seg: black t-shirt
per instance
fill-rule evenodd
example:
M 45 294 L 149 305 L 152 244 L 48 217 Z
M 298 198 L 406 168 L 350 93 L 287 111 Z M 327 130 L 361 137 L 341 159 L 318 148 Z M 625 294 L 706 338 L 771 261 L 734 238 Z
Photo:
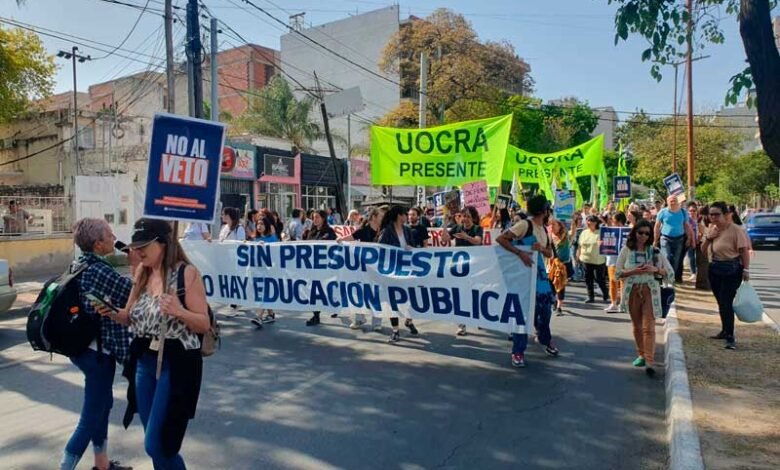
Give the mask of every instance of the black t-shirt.
M 334 230 L 328 225 L 324 225 L 319 231 L 316 227 L 313 227 L 308 236 L 306 240 L 336 240 L 337 236 Z
M 476 246 L 468 241 L 463 239 L 455 238 L 455 234 L 462 232 L 471 237 L 478 237 L 482 238 L 484 235 L 484 231 L 482 227 L 478 225 L 474 224 L 471 228 L 467 230 L 463 225 L 457 225 L 450 230 L 450 234 L 455 241 L 455 246 L 461 247 Z
M 427 228 L 420 223 L 414 225 L 407 225 L 412 232 L 413 236 L 413 240 L 410 241 L 410 246 L 417 248 L 423 247 L 423 243 L 430 238 Z
M 378 232 L 373 229 L 370 225 L 365 225 L 352 233 L 352 237 L 356 240 L 363 242 L 375 242 Z

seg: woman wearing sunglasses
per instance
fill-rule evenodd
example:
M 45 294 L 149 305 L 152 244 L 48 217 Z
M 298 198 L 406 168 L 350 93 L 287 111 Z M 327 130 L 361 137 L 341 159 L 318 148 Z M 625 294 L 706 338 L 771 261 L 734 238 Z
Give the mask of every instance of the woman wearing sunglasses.
M 714 202 L 709 209 L 709 216 L 711 223 L 704 238 L 701 251 L 710 257 L 709 278 L 711 289 L 717 301 L 722 325 L 721 331 L 711 338 L 726 340 L 726 349 L 736 349 L 734 334 L 734 315 L 733 302 L 738 288 L 742 281 L 749 279 L 749 266 L 750 262 L 749 247 L 749 241 L 745 231 L 727 217 L 729 211 L 727 205 L 723 202 Z
M 661 282 L 664 278 L 671 283 L 674 278 L 674 273 L 666 257 L 660 255 L 653 247 L 653 225 L 645 220 L 640 220 L 630 231 L 626 245 L 619 254 L 616 266 L 616 278 L 624 280 L 621 301 L 623 309 L 629 311 L 633 326 L 633 332 L 638 356 L 633 362 L 634 367 L 644 367 L 648 376 L 654 376 L 655 330 L 655 319 L 662 316 L 661 289 Z

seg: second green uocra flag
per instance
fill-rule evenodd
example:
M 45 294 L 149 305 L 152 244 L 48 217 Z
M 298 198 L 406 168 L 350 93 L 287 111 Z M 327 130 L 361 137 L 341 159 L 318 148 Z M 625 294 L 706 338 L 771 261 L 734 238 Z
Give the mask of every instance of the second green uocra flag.
M 513 174 L 517 174 L 518 179 L 523 182 L 537 183 L 540 179 L 539 172 L 544 171 L 547 179 L 552 179 L 554 168 L 568 171 L 573 177 L 590 176 L 599 176 L 603 167 L 604 136 L 601 134 L 578 146 L 547 154 L 534 153 L 523 150 L 511 145 L 507 146 L 507 153 L 504 166 L 503 180 L 512 181 Z
M 464 183 L 483 180 L 490 186 L 500 186 L 512 119 L 512 115 L 462 122 L 424 129 L 403 129 L 375 126 L 371 126 L 371 179 L 373 185 L 459 186 Z

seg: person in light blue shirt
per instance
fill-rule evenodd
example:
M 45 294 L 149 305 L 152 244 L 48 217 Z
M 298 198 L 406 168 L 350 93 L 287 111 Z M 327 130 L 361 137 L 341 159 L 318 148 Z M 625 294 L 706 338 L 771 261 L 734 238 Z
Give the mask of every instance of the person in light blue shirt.
M 683 256 L 685 247 L 695 246 L 694 234 L 688 221 L 689 217 L 687 211 L 683 210 L 676 196 L 668 196 L 667 201 L 667 207 L 660 210 L 657 216 L 654 231 L 655 246 L 660 248 L 675 271 L 675 283 L 682 283 Z

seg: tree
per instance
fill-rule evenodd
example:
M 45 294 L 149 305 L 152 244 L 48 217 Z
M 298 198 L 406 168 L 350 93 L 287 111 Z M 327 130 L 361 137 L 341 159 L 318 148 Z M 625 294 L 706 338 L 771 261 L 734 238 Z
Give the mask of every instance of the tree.
M 252 96 L 248 108 L 236 121 L 236 125 L 244 131 L 288 140 L 297 147 L 305 151 L 310 150 L 313 141 L 324 136 L 318 124 L 310 119 L 310 115 L 315 102 L 311 97 L 306 97 L 300 100 L 295 97 L 292 89 L 285 79 L 276 74 L 268 85 Z
M 380 69 L 387 73 L 399 73 L 404 96 L 415 97 L 419 88 L 420 56 L 422 52 L 427 53 L 431 62 L 428 78 L 427 106 L 436 118 L 435 122 L 442 123 L 453 117 L 459 120 L 477 118 L 464 112 L 470 109 L 475 110 L 482 118 L 490 105 L 500 105 L 503 97 L 496 95 L 499 90 L 505 95 L 530 93 L 533 83 L 530 77 L 530 66 L 519 58 L 510 44 L 505 42 L 494 42 L 480 43 L 475 32 L 468 21 L 463 16 L 445 9 L 438 9 L 425 19 L 416 19 L 401 27 L 386 45 L 379 63 Z M 482 105 L 476 106 L 478 101 L 484 101 Z
M 581 144 L 592 138 L 592 133 L 598 123 L 598 118 L 587 104 L 574 98 L 567 98 L 550 104 L 544 105 L 540 99 L 521 96 L 512 96 L 505 100 L 504 112 L 500 114 L 513 113 L 513 127 L 510 136 L 510 143 L 525 150 L 540 153 L 549 153 L 564 149 Z
M 726 13 L 737 17 L 749 67 L 731 77 L 731 88 L 727 95 L 727 103 L 735 103 L 741 93 L 754 87 L 756 91 L 756 101 L 762 145 L 775 164 L 780 165 L 780 54 L 776 45 L 771 22 L 771 10 L 777 3 L 773 0 L 698 0 L 696 18 L 691 18 L 684 5 L 675 0 L 608 0 L 609 4 L 615 3 L 619 5 L 615 18 L 616 32 L 615 43 L 628 38 L 629 34 L 636 34 L 648 40 L 650 46 L 641 54 L 642 61 L 653 61 L 650 72 L 657 81 L 661 79 L 660 65 L 672 63 L 685 55 L 689 42 L 703 48 L 706 43 L 719 44 L 725 40 L 720 25 L 721 17 L 714 13 L 724 6 Z M 694 24 L 692 31 L 688 31 L 689 19 Z
M 632 176 L 640 183 L 660 191 L 665 192 L 662 180 L 671 173 L 671 154 L 670 149 L 674 130 L 671 119 L 650 119 L 646 114 L 639 114 L 632 117 L 618 129 L 618 138 L 629 146 L 634 156 L 635 166 Z M 696 182 L 697 188 L 705 184 L 713 182 L 722 171 L 732 171 L 736 156 L 740 153 L 743 137 L 729 129 L 714 125 L 710 121 L 697 117 L 694 121 L 696 129 L 694 136 L 696 167 Z M 677 161 L 679 174 L 685 175 L 687 171 L 687 163 L 684 158 Z M 684 154 L 686 146 L 684 139 L 677 139 L 677 154 Z
M 53 91 L 56 68 L 53 57 L 47 54 L 39 37 L 34 33 L 19 29 L 4 29 L 0 27 L 0 122 L 6 122 L 15 118 L 29 109 L 33 101 L 42 99 L 51 95 Z
M 725 200 L 735 204 L 750 204 L 756 195 L 771 194 L 776 183 L 778 169 L 767 155 L 762 151 L 757 151 L 735 158 L 727 168 L 721 170 L 712 183 L 703 187 L 704 193 L 700 195 L 710 201 L 719 200 Z

